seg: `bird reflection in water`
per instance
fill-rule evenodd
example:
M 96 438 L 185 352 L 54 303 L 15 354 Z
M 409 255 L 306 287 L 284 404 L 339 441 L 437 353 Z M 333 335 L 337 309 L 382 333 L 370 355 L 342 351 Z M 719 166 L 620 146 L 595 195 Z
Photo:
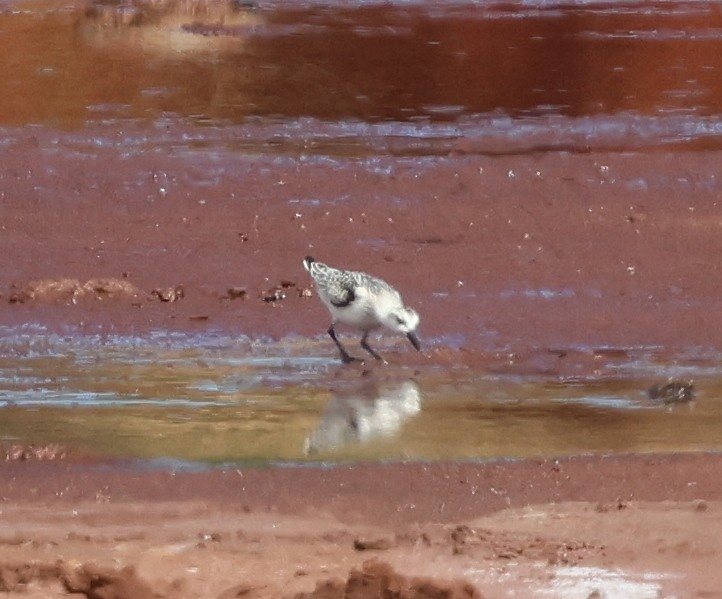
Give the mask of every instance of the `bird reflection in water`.
M 309 455 L 337 450 L 352 444 L 363 444 L 379 438 L 390 438 L 397 434 L 405 423 L 421 411 L 421 395 L 417 384 L 412 379 L 394 384 L 380 384 L 375 381 L 365 380 L 353 388 L 337 392 L 328 405 L 320 425 L 304 442 L 304 454 Z

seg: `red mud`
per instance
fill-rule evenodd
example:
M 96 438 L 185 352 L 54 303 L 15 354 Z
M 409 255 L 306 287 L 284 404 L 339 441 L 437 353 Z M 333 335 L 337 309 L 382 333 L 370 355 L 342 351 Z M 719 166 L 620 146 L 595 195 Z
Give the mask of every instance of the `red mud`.
M 444 338 L 463 348 L 661 345 L 672 350 L 697 345 L 719 347 L 717 330 L 707 325 L 722 317 L 721 282 L 714 257 L 722 250 L 717 202 L 722 184 L 714 175 L 720 162 L 719 153 L 622 155 L 567 154 L 509 157 L 458 156 L 422 166 L 391 159 L 331 164 L 227 158 L 219 185 L 199 187 L 208 169 L 219 169 L 218 158 L 141 155 L 115 161 L 115 151 L 99 149 L 91 156 L 50 154 L 28 140 L 2 150 L 3 230 L 0 247 L 5 259 L 0 322 L 10 324 L 30 321 L 116 331 L 219 328 L 253 336 L 323 335 L 329 318 L 317 300 L 302 293 L 309 283 L 300 261 L 307 253 L 331 264 L 372 272 L 396 284 L 422 316 L 421 334 L 437 349 L 445 346 Z M 65 278 L 83 282 L 101 278 L 125 281 L 143 291 L 141 301 L 131 297 L 108 301 L 90 294 L 82 301 L 11 301 L 30 281 Z M 184 291 L 181 301 L 163 302 L 152 291 L 179 287 Z M 285 299 L 264 302 L 285 282 Z M 160 194 L 159 174 L 168 190 Z
M 96 332 L 196 331 L 215 328 L 252 337 L 323 336 L 328 316 L 315 297 L 308 297 L 301 260 L 307 253 L 335 265 L 367 270 L 396 284 L 422 316 L 423 357 L 398 352 L 398 359 L 483 367 L 492 351 L 530 352 L 577 347 L 659 345 L 670 351 L 701 345 L 719 349 L 722 286 L 717 257 L 722 254 L 719 154 L 556 154 L 492 157 L 466 155 L 462 139 L 456 155 L 422 164 L 390 158 L 337 162 L 143 153 L 119 157 L 115 149 L 97 148 L 90 154 L 58 154 L 29 134 L 0 149 L 2 289 L 0 324 L 39 323 Z M 66 460 L 38 460 L 29 457 L 1 464 L 0 581 L 10 597 L 60 597 L 71 591 L 95 597 L 179 597 L 337 597 L 413 597 L 460 597 L 472 591 L 485 597 L 530 596 L 556 579 L 560 565 L 630 569 L 633 573 L 663 572 L 661 596 L 720 597 L 722 462 L 718 455 L 617 457 L 487 464 L 371 465 L 333 469 L 232 470 L 193 474 L 91 468 Z M 86 281 L 125 281 L 134 292 L 111 297 Z M 35 281 L 73 281 L 44 297 Z M 365 591 L 351 591 L 370 570 L 375 573 Z M 362 566 L 371 551 L 389 566 Z M 583 597 L 606 596 L 604 589 L 588 589 Z M 208 186 L 210 172 L 222 174 Z
M 149 472 L 91 467 L 72 460 L 6 462 L 0 466 L 4 486 L 0 531 L 0 582 L 11 597 L 60 597 L 68 590 L 90 597 L 263 597 L 366 598 L 479 597 L 538 596 L 566 567 L 622 570 L 634 581 L 648 573 L 664 597 L 718 597 L 722 582 L 719 571 L 722 500 L 722 458 L 716 454 L 714 455 L 595 457 L 485 464 L 435 464 L 363 465 L 330 469 L 245 469 L 192 473 Z M 593 596 L 582 587 L 570 594 L 552 593 L 555 597 Z

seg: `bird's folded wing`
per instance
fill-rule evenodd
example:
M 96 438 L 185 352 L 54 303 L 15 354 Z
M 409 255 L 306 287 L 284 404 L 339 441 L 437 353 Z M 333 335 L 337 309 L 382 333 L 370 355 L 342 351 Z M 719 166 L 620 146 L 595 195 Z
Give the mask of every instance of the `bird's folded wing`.
M 352 280 L 344 278 L 334 281 L 326 287 L 326 292 L 332 305 L 339 307 L 343 307 L 347 306 L 356 299 L 355 287 Z

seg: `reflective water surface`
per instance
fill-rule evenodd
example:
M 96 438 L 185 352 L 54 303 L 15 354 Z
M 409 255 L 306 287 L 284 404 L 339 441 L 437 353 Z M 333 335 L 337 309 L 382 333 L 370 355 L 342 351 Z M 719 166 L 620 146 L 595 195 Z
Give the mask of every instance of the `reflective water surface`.
M 190 2 L 135 8 L 129 3 L 30 0 L 2 3 L 0 16 L 0 147 L 11 147 L 30 131 L 38 145 L 51 152 L 92 154 L 99 146 L 116 149 L 119 159 L 138 151 L 169 153 L 191 149 L 232 156 L 237 153 L 338 156 L 433 156 L 461 153 L 497 154 L 551 150 L 722 149 L 722 10 L 717 3 L 608 1 L 447 2 L 330 2 L 269 0 L 258 5 L 231 2 L 211 8 Z M 692 349 L 686 355 L 661 357 L 651 348 L 613 348 L 594 377 L 572 379 L 436 368 L 341 369 L 327 340 L 290 340 L 273 344 L 208 334 L 196 337 L 163 333 L 148 338 L 59 336 L 32 327 L 0 331 L 0 442 L 56 442 L 95 453 L 215 464 L 378 459 L 490 458 L 574 454 L 584 452 L 719 449 L 722 413 L 719 356 Z M 694 381 L 696 401 L 679 404 L 650 399 L 646 390 L 671 378 Z M 202 184 L 212 185 L 214 172 Z
M 395 459 L 480 459 L 497 457 L 550 456 L 591 452 L 670 451 L 719 448 L 722 411 L 719 357 L 693 352 L 660 365 L 653 350 L 635 349 L 611 351 L 595 376 L 574 379 L 479 373 L 463 368 L 410 368 L 392 365 L 365 370 L 340 366 L 329 341 L 291 339 L 278 343 L 263 343 L 211 334 L 190 336 L 161 333 L 147 338 L 46 335 L 35 326 L 19 331 L 4 331 L 0 348 L 0 441 L 7 443 L 53 442 L 98 454 L 210 464 Z M 694 381 L 694 401 L 668 404 L 647 394 L 651 382 L 667 381 L 667 377 Z
M 576 151 L 651 147 L 718 148 L 722 139 L 722 12 L 717 3 L 697 2 L 483 2 L 323 3 L 309 2 L 219 3 L 211 10 L 203 3 L 170 3 L 171 7 L 139 9 L 125 3 L 77 3 L 66 0 L 40 0 L 9 4 L 0 15 L 0 123 L 10 134 L 17 125 L 40 124 L 78 132 L 92 125 L 93 135 L 72 137 L 83 145 L 118 143 L 117 128 L 122 126 L 128 145 L 162 142 L 181 147 L 191 145 L 247 151 L 313 152 L 358 155 L 380 152 L 411 155 L 462 152 L 506 153 L 560 148 Z

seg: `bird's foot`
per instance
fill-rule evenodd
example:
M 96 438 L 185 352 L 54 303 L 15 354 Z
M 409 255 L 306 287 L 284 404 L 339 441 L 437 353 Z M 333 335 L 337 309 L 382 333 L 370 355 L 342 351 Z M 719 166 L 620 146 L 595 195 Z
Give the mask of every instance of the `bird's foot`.
M 386 366 L 390 363 L 384 358 L 379 356 L 374 356 L 374 359 L 372 363 L 380 364 Z

